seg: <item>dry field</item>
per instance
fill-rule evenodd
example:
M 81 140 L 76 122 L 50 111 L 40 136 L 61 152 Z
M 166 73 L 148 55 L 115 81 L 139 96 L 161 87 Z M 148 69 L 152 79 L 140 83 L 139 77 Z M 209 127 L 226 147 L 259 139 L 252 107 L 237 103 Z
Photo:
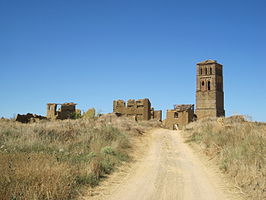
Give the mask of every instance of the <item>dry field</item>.
M 160 126 L 157 122 L 136 122 L 126 118 L 118 118 L 111 115 L 107 115 L 99 118 L 70 120 L 49 122 L 45 121 L 29 124 L 23 124 L 11 121 L 0 120 L 0 199 L 75 199 L 87 187 L 94 187 L 108 174 L 112 173 L 117 167 L 125 162 L 130 161 L 134 146 L 133 141 L 151 128 Z M 189 124 L 183 133 L 189 143 L 197 144 L 208 157 L 218 163 L 220 169 L 227 177 L 231 179 L 235 187 L 241 193 L 248 199 L 266 200 L 266 124 L 246 121 L 242 116 L 221 119 L 207 119 Z M 208 180 L 203 170 L 198 169 L 199 163 L 190 158 L 190 150 L 181 140 L 178 132 L 158 129 L 152 134 L 147 134 L 150 138 L 147 156 L 136 165 L 136 170 L 125 183 L 121 182 L 117 192 L 111 194 L 115 197 L 120 194 L 123 196 L 128 195 L 128 199 L 134 199 L 134 195 L 154 196 L 168 199 L 168 196 L 176 196 L 180 199 L 198 199 L 200 191 L 195 192 L 193 187 L 202 188 L 203 193 L 211 196 L 211 192 L 204 193 L 208 184 L 200 180 Z M 148 189 L 154 185 L 158 188 L 154 191 Z M 200 172 L 194 172 L 195 177 L 191 175 L 193 169 Z M 194 178 L 189 181 L 184 181 L 189 177 Z M 215 191 L 210 183 L 210 191 Z M 137 192 L 129 193 L 135 188 Z M 203 200 L 207 197 L 203 195 Z
M 0 196 L 2 200 L 9 199 L 50 199 L 74 199 L 85 186 L 94 187 L 106 174 L 110 174 L 115 168 L 125 162 L 130 161 L 131 141 L 132 137 L 137 137 L 152 126 L 157 126 L 158 122 L 144 122 L 138 123 L 129 119 L 119 118 L 110 115 L 94 119 L 87 119 L 69 120 L 49 122 L 50 121 L 42 121 L 38 123 L 26 124 L 3 120 L 0 121 Z
M 264 123 L 251 122 L 246 120 L 241 116 L 235 116 L 235 117 L 215 119 L 208 119 L 192 123 L 187 126 L 185 133 L 188 138 L 188 142 L 197 143 L 210 159 L 214 159 L 218 164 L 220 169 L 224 174 L 231 179 L 237 189 L 249 199 L 255 199 L 259 200 L 266 199 L 266 124 Z

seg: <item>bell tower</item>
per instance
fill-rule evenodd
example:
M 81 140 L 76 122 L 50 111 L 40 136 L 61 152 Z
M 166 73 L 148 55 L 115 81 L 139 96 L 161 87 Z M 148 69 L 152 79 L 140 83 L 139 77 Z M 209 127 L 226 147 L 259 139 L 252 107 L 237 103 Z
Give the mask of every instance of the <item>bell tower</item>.
M 223 66 L 215 61 L 213 60 L 207 60 L 197 64 L 197 73 L 196 78 L 197 76 L 196 97 L 196 113 L 198 120 L 206 117 L 218 117 L 225 116 L 224 103 L 223 80 Z

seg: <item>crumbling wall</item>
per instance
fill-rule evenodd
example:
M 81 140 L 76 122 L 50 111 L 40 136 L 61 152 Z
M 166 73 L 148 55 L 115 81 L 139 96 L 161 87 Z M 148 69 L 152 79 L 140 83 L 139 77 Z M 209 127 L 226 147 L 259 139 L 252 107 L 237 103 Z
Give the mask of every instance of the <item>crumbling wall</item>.
M 76 109 L 76 104 L 72 103 L 63 103 L 65 104 L 61 104 L 61 109 L 59 111 L 58 115 L 58 119 L 62 119 L 60 120 L 67 119 L 73 119 L 75 117 Z
M 91 108 L 89 109 L 84 113 L 82 117 L 85 118 L 86 118 L 90 119 L 95 118 L 96 114 L 96 112 L 95 108 Z
M 122 116 L 126 115 L 126 105 L 125 101 L 121 100 L 116 100 L 114 101 L 113 102 L 113 112 L 118 116 Z
M 19 122 L 24 123 L 34 122 L 45 119 L 47 118 L 43 116 L 30 113 L 26 113 L 28 114 L 17 114 L 16 118 L 15 120 Z
M 149 120 L 153 118 L 153 109 L 151 108 L 151 104 L 148 98 L 145 99 L 138 99 L 140 100 L 129 99 L 126 105 L 125 101 L 121 100 L 115 100 L 113 103 L 113 112 L 118 116 L 134 117 L 137 121 L 145 120 Z
M 157 110 L 155 111 L 154 112 L 153 119 L 155 119 L 159 121 L 162 121 L 162 110 Z
M 58 115 L 57 106 L 57 104 L 53 103 L 48 103 L 47 106 L 47 118 L 50 119 L 57 119 Z
M 77 112 L 76 108 L 76 104 L 74 103 L 66 103 L 60 104 L 52 103 L 48 103 L 47 106 L 47 118 L 50 119 L 62 119 L 60 120 L 67 119 L 71 119 L 75 118 L 75 116 Z M 58 106 L 59 104 L 61 107 L 61 108 L 57 110 Z
M 194 105 L 188 104 L 184 104 L 180 105 L 175 105 L 173 110 L 167 110 L 167 115 L 164 123 L 166 127 L 166 128 L 174 130 L 175 129 L 181 129 L 189 123 L 193 121 L 194 119 Z

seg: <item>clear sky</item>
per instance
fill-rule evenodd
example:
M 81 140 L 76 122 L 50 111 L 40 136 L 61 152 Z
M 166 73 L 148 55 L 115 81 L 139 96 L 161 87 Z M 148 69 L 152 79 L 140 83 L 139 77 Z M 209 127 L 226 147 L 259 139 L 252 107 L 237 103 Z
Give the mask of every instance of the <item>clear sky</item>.
M 195 97 L 196 63 L 209 59 L 216 60 L 224 66 L 225 115 L 242 114 L 251 116 L 253 120 L 266 121 L 266 1 L 262 0 L 182 0 L 68 0 L 45 0 L 41 1 L 33 0 L 0 0 L 0 106 L 0 116 L 12 117 L 17 113 L 33 113 L 45 115 L 47 102 L 76 102 L 79 109 L 86 110 L 91 107 L 95 107 L 102 113 L 112 112 L 112 103 L 113 99 L 149 98 L 155 109 L 162 109 L 164 113 L 175 104 L 186 104 L 195 103 Z

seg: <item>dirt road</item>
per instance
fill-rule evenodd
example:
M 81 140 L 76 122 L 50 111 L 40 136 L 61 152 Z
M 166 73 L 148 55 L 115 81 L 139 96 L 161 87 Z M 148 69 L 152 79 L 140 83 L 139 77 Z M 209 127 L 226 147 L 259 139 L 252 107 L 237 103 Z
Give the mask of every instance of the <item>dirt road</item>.
M 150 134 L 149 145 L 146 149 L 146 153 L 141 160 L 137 161 L 129 172 L 123 172 L 116 177 L 106 182 L 104 186 L 101 187 L 95 197 L 87 198 L 90 199 L 127 200 L 200 200 L 223 200 L 236 199 L 224 193 L 225 187 L 224 189 L 219 180 L 213 172 L 201 162 L 189 146 L 186 144 L 181 136 L 179 131 L 171 131 L 163 129 L 157 129 Z

